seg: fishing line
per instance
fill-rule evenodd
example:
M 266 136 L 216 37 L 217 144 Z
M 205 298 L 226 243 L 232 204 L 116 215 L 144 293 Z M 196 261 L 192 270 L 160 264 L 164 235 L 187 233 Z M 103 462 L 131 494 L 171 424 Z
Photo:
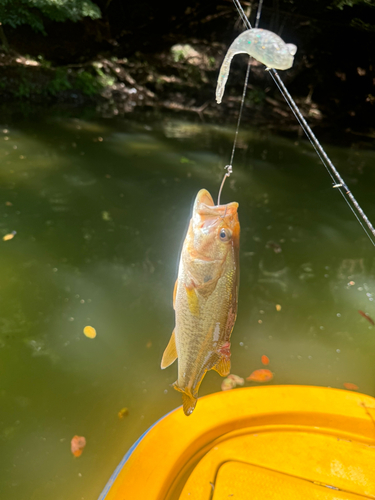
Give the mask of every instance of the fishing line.
M 220 205 L 221 194 L 226 178 L 230 176 L 233 170 L 233 162 L 238 136 L 242 115 L 246 93 L 250 73 L 251 65 L 251 56 L 248 62 L 246 74 L 244 84 L 237 124 L 234 139 L 230 160 L 229 164 L 224 167 L 227 171 L 224 175 L 223 179 L 220 186 L 218 197 L 217 205 Z M 260 19 L 263 2 L 263 0 L 260 0 L 258 6 L 256 17 L 255 27 L 258 27 Z M 242 10 L 244 18 L 248 21 L 246 14 Z
M 338 188 L 341 194 L 363 229 L 373 245 L 375 246 L 375 229 L 341 176 L 333 164 L 313 132 L 301 113 L 297 105 L 289 93 L 276 70 L 272 68 L 268 70 L 277 87 L 293 113 L 302 129 L 312 145 L 320 160 L 328 172 L 334 183 L 333 187 Z M 239 0 L 233 0 L 235 6 L 244 24 L 247 29 L 252 29 L 252 26 L 247 17 L 241 5 Z M 258 10 L 262 4 L 264 0 L 260 0 Z M 260 16 L 257 15 L 257 21 L 259 21 Z M 366 223 L 367 229 L 363 223 Z

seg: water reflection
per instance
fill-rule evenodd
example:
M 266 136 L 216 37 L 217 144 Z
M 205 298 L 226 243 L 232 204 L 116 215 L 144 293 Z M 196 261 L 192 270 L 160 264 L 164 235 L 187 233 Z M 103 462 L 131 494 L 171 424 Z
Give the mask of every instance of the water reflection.
M 68 498 L 95 499 L 128 447 L 155 420 L 181 403 L 178 395 L 170 386 L 176 379 L 175 367 L 160 371 L 161 354 L 173 328 L 172 294 L 179 253 L 194 197 L 202 186 L 216 194 L 232 147 L 233 129 L 167 120 L 145 125 L 117 120 L 92 122 L 47 117 L 43 120 L 3 125 L 0 140 L 1 237 L 16 230 L 16 237 L 2 244 L 0 296 L 3 308 L 0 320 L 0 437 L 3 456 L 8 458 L 0 473 L 0 497 L 64 500 Z M 233 174 L 223 192 L 223 202 L 239 201 L 242 232 L 240 301 L 238 319 L 233 335 L 233 372 L 244 378 L 261 367 L 261 355 L 268 355 L 275 384 L 310 384 L 340 387 L 346 382 L 355 383 L 364 392 L 375 396 L 375 329 L 358 311 L 374 316 L 375 252 L 307 143 L 289 141 L 249 130 L 241 133 Z M 368 150 L 329 148 L 329 154 L 373 221 L 374 152 Z M 201 395 L 220 390 L 222 379 L 211 371 L 202 384 Z M 81 457 L 74 459 L 69 448 L 73 435 L 85 436 L 87 444 Z M 96 329 L 96 338 L 87 338 L 82 330 L 88 325 Z M 122 408 L 130 410 L 126 419 L 117 418 Z

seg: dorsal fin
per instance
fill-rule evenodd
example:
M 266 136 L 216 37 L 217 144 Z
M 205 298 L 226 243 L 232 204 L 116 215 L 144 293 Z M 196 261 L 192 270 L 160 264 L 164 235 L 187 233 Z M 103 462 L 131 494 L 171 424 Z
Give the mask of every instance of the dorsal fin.
M 163 354 L 162 360 L 161 363 L 161 368 L 164 369 L 172 364 L 177 358 L 178 357 L 176 348 L 175 337 L 175 331 L 173 331 L 171 337 L 167 346 Z

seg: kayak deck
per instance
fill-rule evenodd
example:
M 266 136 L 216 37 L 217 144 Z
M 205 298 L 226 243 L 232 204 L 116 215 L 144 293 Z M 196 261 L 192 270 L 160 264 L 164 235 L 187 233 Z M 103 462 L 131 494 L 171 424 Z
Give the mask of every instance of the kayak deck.
M 375 499 L 375 398 L 358 393 L 328 388 L 304 386 L 268 386 L 226 391 L 201 398 L 194 413 L 187 418 L 180 408 L 168 414 L 150 428 L 125 456 L 101 495 L 100 500 L 122 500 L 126 498 L 135 498 L 151 500 L 246 500 L 322 499 L 327 500 Z

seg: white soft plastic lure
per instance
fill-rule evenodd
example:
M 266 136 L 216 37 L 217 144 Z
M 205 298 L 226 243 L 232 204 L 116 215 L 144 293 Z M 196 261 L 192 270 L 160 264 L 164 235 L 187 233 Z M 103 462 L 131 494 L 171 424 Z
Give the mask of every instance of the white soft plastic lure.
M 216 101 L 220 104 L 223 96 L 232 58 L 237 54 L 242 53 L 246 53 L 253 57 L 258 61 L 264 64 L 269 68 L 284 70 L 289 69 L 293 64 L 294 56 L 298 48 L 293 44 L 287 44 L 276 34 L 267 30 L 254 28 L 245 31 L 238 36 L 233 42 L 228 50 L 221 67 L 218 79 L 216 91 Z

